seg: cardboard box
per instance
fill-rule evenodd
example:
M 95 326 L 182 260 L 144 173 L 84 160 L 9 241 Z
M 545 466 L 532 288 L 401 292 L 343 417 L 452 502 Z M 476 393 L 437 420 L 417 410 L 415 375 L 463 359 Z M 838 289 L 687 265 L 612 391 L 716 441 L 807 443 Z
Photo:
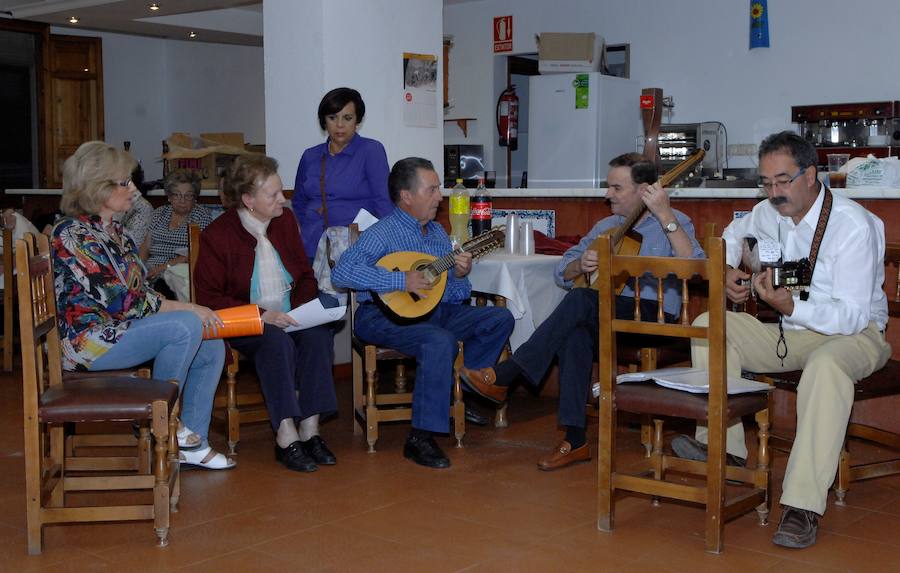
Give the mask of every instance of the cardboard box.
M 593 33 L 542 33 L 537 38 L 539 61 L 539 70 L 540 74 L 557 73 L 581 73 L 605 70 L 605 42 L 604 38 Z
M 220 187 L 221 178 L 237 156 L 248 153 L 244 148 L 244 137 L 242 133 L 211 133 L 201 134 L 199 138 L 193 138 L 189 133 L 173 133 L 167 140 L 170 149 L 162 158 L 165 163 L 165 172 L 186 171 L 198 173 L 201 179 L 201 189 L 216 189 Z

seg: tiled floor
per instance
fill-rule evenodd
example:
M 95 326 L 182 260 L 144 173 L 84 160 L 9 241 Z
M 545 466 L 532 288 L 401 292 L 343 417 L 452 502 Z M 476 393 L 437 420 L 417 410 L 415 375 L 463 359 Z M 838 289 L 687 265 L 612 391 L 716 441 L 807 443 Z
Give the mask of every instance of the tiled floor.
M 237 468 L 229 472 L 184 472 L 180 511 L 174 515 L 169 548 L 157 549 L 150 523 L 51 526 L 46 529 L 44 554 L 29 558 L 25 550 L 20 384 L 17 375 L 0 378 L 0 570 L 7 571 L 264 571 L 772 571 L 900 571 L 900 476 L 853 484 L 846 507 L 828 506 L 815 547 L 800 551 L 781 550 L 770 543 L 775 524 L 760 528 L 753 513 L 729 523 L 725 528 L 726 551 L 720 556 L 703 553 L 703 511 L 693 506 L 665 502 L 654 509 L 645 498 L 629 497 L 618 502 L 615 533 L 601 533 L 595 528 L 596 466 L 590 463 L 551 473 L 537 471 L 534 461 L 560 437 L 555 427 L 555 400 L 518 393 L 513 397 L 509 429 L 469 428 L 464 449 L 451 448 L 450 439 L 441 439 L 452 460 L 452 469 L 440 471 L 421 468 L 401 458 L 401 448 L 408 426 L 400 424 L 385 429 L 376 454 L 367 454 L 363 439 L 352 434 L 347 380 L 339 381 L 340 416 L 323 425 L 323 434 L 338 457 L 339 464 L 308 475 L 289 472 L 273 461 L 271 433 L 265 423 L 243 427 Z M 634 461 L 641 451 L 637 433 L 623 428 L 617 441 L 621 456 Z M 774 466 L 775 500 L 779 492 L 785 458 L 780 455 Z M 214 429 L 213 443 L 224 446 L 221 428 Z M 588 435 L 595 441 L 597 428 L 592 426 Z M 774 509 L 772 517 L 776 523 L 781 511 Z

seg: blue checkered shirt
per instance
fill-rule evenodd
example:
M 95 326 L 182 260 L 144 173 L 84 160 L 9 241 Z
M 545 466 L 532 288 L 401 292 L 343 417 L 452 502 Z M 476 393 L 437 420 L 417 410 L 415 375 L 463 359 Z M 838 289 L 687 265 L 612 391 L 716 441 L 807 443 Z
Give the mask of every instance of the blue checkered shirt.
M 351 288 L 357 291 L 359 303 L 371 300 L 371 296 L 367 291 L 382 293 L 405 290 L 405 272 L 387 270 L 375 264 L 385 255 L 400 251 L 414 251 L 441 257 L 451 252 L 451 243 L 443 227 L 435 221 L 428 222 L 424 228 L 426 232 L 422 234 L 422 227 L 418 221 L 400 208 L 396 208 L 393 212 L 362 233 L 358 241 L 344 252 L 332 272 L 332 283 L 339 288 Z M 447 285 L 442 298 L 443 303 L 460 303 L 471 298 L 471 285 L 468 279 L 455 277 L 454 269 L 449 269 Z

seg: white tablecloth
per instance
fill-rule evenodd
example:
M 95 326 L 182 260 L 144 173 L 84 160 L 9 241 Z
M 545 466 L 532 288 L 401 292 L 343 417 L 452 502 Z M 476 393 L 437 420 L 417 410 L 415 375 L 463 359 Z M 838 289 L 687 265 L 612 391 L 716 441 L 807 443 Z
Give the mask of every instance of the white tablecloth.
M 507 307 L 512 313 L 516 321 L 513 332 L 510 337 L 510 345 L 513 351 L 528 339 L 535 330 L 553 311 L 568 291 L 557 286 L 554 277 L 554 271 L 562 256 L 539 255 L 525 256 L 493 253 L 474 262 L 469 278 L 475 291 L 503 296 L 507 301 Z

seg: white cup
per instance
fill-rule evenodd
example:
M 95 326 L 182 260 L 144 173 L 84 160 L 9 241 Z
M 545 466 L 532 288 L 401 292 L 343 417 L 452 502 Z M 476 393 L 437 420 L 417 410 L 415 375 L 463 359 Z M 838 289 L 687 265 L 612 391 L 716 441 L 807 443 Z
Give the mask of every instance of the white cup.
M 528 256 L 535 254 L 535 247 L 533 225 L 533 221 L 524 221 L 521 226 L 521 231 L 519 239 L 519 249 L 518 254 Z
M 516 254 L 519 240 L 519 225 L 518 216 L 513 213 L 507 215 L 506 222 L 505 239 L 504 246 L 506 254 Z

